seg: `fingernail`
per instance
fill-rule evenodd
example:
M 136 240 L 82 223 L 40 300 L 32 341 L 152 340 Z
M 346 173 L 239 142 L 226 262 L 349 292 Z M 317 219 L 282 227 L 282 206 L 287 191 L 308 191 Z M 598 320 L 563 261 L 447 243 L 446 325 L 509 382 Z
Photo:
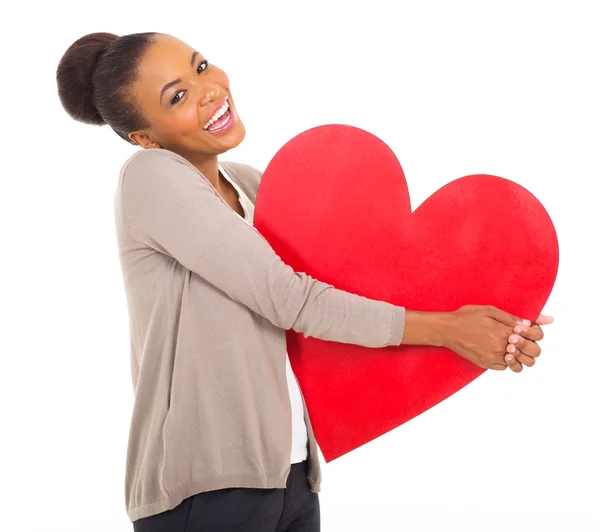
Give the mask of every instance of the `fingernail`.
M 509 352 L 514 353 L 516 349 L 515 348 L 513 345 L 509 345 L 511 346 L 508 346 L 508 350 Z
M 522 328 L 521 327 L 517 327 L 515 330 L 516 333 L 520 333 L 522 332 Z
M 513 360 L 513 356 L 511 355 L 507 355 L 506 357 L 507 361 L 511 361 Z
M 532 323 L 528 320 L 523 320 L 523 325 L 530 326 L 531 324 Z
M 511 336 L 509 339 L 510 342 L 513 343 L 517 343 L 518 339 L 519 338 L 515 336 Z

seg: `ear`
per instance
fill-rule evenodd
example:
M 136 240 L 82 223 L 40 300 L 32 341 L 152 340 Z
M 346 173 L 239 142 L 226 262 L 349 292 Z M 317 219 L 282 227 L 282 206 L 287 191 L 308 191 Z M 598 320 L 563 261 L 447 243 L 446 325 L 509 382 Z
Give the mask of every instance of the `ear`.
M 128 136 L 131 141 L 143 148 L 147 148 L 151 147 L 156 143 L 145 133 L 138 131 L 128 133 Z

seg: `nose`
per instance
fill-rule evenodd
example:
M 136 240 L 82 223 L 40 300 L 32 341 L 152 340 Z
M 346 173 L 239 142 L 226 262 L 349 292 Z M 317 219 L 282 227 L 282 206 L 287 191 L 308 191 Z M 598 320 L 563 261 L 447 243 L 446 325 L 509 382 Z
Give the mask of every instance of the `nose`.
M 217 100 L 221 93 L 221 89 L 218 85 L 210 84 L 202 91 L 200 99 L 200 105 L 204 107 L 206 105 Z

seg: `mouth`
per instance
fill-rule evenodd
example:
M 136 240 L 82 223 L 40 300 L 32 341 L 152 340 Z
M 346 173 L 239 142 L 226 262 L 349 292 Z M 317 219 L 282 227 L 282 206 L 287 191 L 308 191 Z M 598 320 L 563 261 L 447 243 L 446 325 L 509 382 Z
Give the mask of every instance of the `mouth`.
M 217 106 L 207 122 L 203 125 L 203 130 L 213 133 L 222 132 L 229 129 L 233 125 L 234 119 L 233 112 L 228 101 L 229 97 L 227 95 L 224 100 Z

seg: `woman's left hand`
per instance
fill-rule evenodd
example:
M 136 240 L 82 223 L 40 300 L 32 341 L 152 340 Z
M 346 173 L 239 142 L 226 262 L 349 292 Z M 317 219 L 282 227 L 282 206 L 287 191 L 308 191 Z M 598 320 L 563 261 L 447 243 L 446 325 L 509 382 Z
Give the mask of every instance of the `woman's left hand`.
M 539 340 L 543 339 L 544 334 L 540 326 L 552 323 L 554 319 L 553 317 L 540 314 L 533 325 L 526 319 L 524 324 L 515 326 L 513 330 L 513 334 L 509 337 L 509 341 L 505 358 L 509 368 L 514 372 L 521 372 L 523 369 L 523 365 L 530 367 L 534 365 L 536 359 L 541 353 L 541 349 L 537 343 Z

